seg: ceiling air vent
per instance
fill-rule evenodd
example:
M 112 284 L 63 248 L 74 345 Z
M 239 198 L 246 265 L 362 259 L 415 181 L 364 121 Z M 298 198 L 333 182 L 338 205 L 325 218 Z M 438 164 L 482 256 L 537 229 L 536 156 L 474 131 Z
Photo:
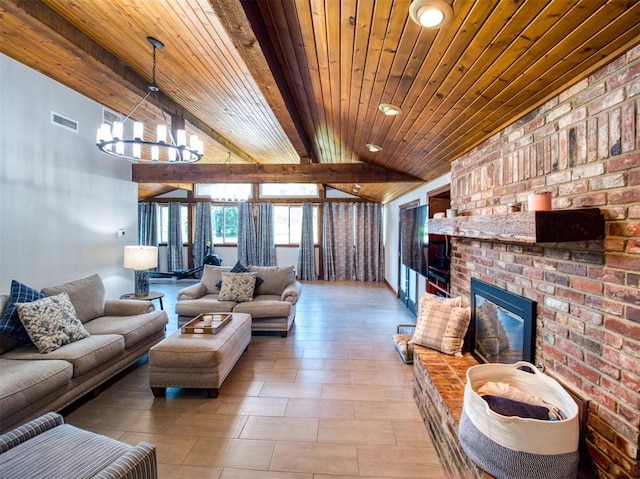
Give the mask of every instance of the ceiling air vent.
M 51 114 L 51 123 L 57 125 L 74 132 L 78 132 L 78 122 L 74 120 L 65 117 L 52 111 Z

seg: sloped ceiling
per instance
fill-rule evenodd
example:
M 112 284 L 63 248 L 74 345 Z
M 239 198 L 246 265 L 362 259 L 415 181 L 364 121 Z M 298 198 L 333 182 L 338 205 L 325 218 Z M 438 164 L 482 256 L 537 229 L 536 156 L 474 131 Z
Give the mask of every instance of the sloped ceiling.
M 390 171 L 387 176 L 363 175 L 362 182 L 346 181 L 333 170 L 318 175 L 315 180 L 384 203 L 448 171 L 450 162 L 517 118 L 522 117 L 550 97 L 578 81 L 640 41 L 640 2 L 628 0 L 453 0 L 454 20 L 441 30 L 422 29 L 408 17 L 410 0 L 41 0 L 0 0 L 0 51 L 124 115 L 140 100 L 151 79 L 151 48 L 145 38 L 151 35 L 166 44 L 158 53 L 157 82 L 161 90 L 159 102 L 167 114 L 184 119 L 189 130 L 205 137 L 205 164 L 287 165 L 280 181 L 286 181 L 307 164 L 357 164 Z M 141 197 L 183 186 L 182 179 L 166 177 L 139 185 Z M 135 113 L 139 120 L 157 124 L 162 116 L 158 107 L 147 104 Z M 401 106 L 402 115 L 387 118 L 377 108 L 383 102 Z M 198 181 L 209 182 L 215 179 L 193 170 Z M 365 147 L 370 142 L 383 148 L 374 154 Z M 398 182 L 398 174 L 411 180 Z

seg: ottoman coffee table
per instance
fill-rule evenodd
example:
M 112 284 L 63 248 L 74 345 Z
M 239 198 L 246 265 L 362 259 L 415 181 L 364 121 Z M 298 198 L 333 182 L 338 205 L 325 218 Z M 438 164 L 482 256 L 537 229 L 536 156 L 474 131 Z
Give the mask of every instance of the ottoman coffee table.
M 202 388 L 207 390 L 209 397 L 216 398 L 223 382 L 251 341 L 251 315 L 242 313 L 233 313 L 230 321 L 215 334 L 184 334 L 178 331 L 152 347 L 149 352 L 149 382 L 154 396 L 161 397 L 165 395 L 167 387 Z

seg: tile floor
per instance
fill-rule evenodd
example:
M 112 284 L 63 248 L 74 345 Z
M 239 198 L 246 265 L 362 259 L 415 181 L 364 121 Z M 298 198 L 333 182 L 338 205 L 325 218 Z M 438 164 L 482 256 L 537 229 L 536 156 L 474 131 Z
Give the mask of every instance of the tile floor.
M 180 478 L 261 479 L 444 478 L 443 471 L 412 397 L 412 368 L 399 360 L 390 340 L 397 324 L 414 320 L 386 286 L 376 283 L 332 282 L 305 283 L 294 326 L 286 340 L 277 335 L 254 335 L 250 346 L 223 385 L 218 399 L 209 399 L 202 390 L 169 389 L 166 398 L 154 398 L 148 386 L 147 364 L 144 360 L 135 368 L 115 381 L 99 395 L 67 413 L 66 422 L 134 444 L 142 440 L 157 445 L 160 475 L 162 479 Z M 152 284 L 151 289 L 165 292 L 164 305 L 170 319 L 168 333 L 177 330 L 177 319 L 174 311 L 176 291 L 190 283 L 180 282 Z

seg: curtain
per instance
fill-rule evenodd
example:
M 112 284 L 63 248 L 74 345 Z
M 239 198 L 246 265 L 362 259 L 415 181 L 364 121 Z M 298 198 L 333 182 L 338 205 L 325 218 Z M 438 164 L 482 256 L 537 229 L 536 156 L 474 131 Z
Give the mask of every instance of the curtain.
M 194 240 L 192 254 L 194 267 L 198 267 L 203 264 L 203 259 L 207 251 L 207 242 L 211 245 L 210 254 L 213 250 L 211 216 L 211 202 L 197 202 L 195 208 L 195 217 Z M 198 273 L 197 277 L 201 277 L 201 273 Z
M 245 266 L 256 264 L 257 242 L 256 237 L 256 233 L 253 215 L 253 208 L 251 203 L 240 203 L 238 207 L 238 261 Z
M 258 203 L 257 231 L 257 245 L 255 262 L 250 264 L 260 266 L 276 266 L 276 261 L 274 237 L 273 203 Z
M 355 280 L 354 253 L 354 211 L 353 204 L 347 203 L 324 203 L 323 260 L 323 280 Z
M 169 232 L 167 258 L 168 271 L 177 271 L 183 269 L 183 260 L 182 256 L 183 248 L 181 215 L 181 204 L 178 202 L 170 202 L 169 205 L 168 226 Z
M 157 203 L 154 202 L 138 203 L 138 244 L 142 245 L 157 246 L 158 242 L 157 237 Z
M 384 257 L 382 233 L 382 205 L 373 203 L 359 203 L 355 205 L 355 245 L 356 267 L 356 278 L 361 281 L 374 281 L 379 282 L 384 280 Z
M 312 281 L 316 279 L 315 264 L 315 253 L 313 233 L 313 205 L 309 201 L 303 204 L 301 241 L 298 256 L 298 273 L 299 279 L 304 280 Z

